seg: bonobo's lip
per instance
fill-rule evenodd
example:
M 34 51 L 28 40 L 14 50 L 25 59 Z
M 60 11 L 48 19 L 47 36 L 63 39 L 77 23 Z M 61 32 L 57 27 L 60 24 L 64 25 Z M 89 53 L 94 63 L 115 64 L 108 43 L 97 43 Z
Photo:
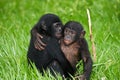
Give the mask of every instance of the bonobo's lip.
M 58 38 L 62 37 L 61 33 L 56 33 L 56 37 Z
M 67 45 L 72 41 L 64 39 L 64 43 Z

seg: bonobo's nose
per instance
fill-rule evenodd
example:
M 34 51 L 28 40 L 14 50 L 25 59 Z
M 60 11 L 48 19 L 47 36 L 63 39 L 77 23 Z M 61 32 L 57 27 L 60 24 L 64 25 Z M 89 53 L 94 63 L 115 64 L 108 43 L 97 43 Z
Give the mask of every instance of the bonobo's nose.
M 68 35 L 63 38 L 66 40 L 71 40 L 71 37 Z
M 57 30 L 59 34 L 60 33 L 62 32 L 62 28 L 60 27 L 59 26 Z
M 62 28 L 60 26 L 58 29 L 58 32 L 62 32 Z

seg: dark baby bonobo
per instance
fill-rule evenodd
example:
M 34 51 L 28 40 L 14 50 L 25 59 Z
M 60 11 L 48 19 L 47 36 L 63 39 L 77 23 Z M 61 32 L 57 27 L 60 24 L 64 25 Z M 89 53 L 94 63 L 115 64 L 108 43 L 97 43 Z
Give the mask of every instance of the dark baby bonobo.
M 31 38 L 29 47 L 27 56 L 28 58 L 28 63 L 30 63 L 30 61 L 35 63 L 36 67 L 39 69 L 41 69 L 41 65 L 40 62 L 41 64 L 42 60 L 38 59 L 43 57 L 43 54 L 40 54 L 44 52 L 45 51 L 39 51 L 39 49 L 44 49 L 44 47 L 41 47 L 39 44 L 40 42 L 42 46 L 45 46 L 45 44 L 44 44 L 45 42 L 46 44 L 47 43 L 51 35 L 50 36 L 50 31 L 48 30 L 52 30 L 49 28 L 52 28 L 50 27 L 54 25 L 52 24 L 56 25 L 54 24 L 60 24 L 62 27 L 61 19 L 60 21 L 59 17 L 53 14 L 46 14 L 44 15 L 43 15 L 37 23 L 32 29 L 31 32 Z M 41 38 L 41 34 L 43 37 L 44 38 Z M 42 42 L 44 42 L 44 43 L 43 44 Z M 44 62 L 44 59 L 43 61 Z
M 90 79 L 90 75 L 92 70 L 92 63 L 93 65 L 92 61 L 88 47 L 88 45 L 86 39 L 84 38 L 85 32 L 81 24 L 77 22 L 73 21 L 70 21 L 66 23 L 64 27 L 65 27 L 64 31 L 64 35 L 63 40 L 62 38 L 60 43 L 61 45 L 61 49 L 63 52 L 68 61 L 70 62 L 73 68 L 76 68 L 76 66 L 78 62 L 78 61 L 82 60 L 83 62 L 83 66 L 84 64 L 83 69 L 84 69 L 83 74 L 80 78 L 80 80 L 86 80 L 84 79 L 88 80 Z
M 53 14 L 45 14 L 47 15 L 43 15 L 40 19 L 38 23 L 32 28 L 31 33 L 31 39 L 29 47 L 27 56 L 28 60 L 28 63 L 30 63 L 30 61 L 35 63 L 35 64 L 37 68 L 40 72 L 43 72 L 43 69 L 50 68 L 51 72 L 53 72 L 52 69 L 58 72 L 62 75 L 66 74 L 67 73 L 63 70 L 66 70 L 68 72 L 72 72 L 74 71 L 72 67 L 65 57 L 64 54 L 62 54 L 60 47 L 60 43 L 59 45 L 58 41 L 62 35 L 62 23 L 59 18 L 59 17 Z M 38 44 L 42 42 L 40 41 L 45 42 L 41 44 L 45 46 L 45 44 L 44 43 L 48 44 L 46 45 L 45 49 L 43 47 L 39 47 L 37 46 L 41 46 Z M 40 48 L 45 50 L 39 51 L 41 50 L 39 50 Z M 42 35 L 43 38 L 42 39 L 40 35 Z M 55 63 L 56 65 L 54 65 Z M 57 67 L 55 66 L 57 65 Z

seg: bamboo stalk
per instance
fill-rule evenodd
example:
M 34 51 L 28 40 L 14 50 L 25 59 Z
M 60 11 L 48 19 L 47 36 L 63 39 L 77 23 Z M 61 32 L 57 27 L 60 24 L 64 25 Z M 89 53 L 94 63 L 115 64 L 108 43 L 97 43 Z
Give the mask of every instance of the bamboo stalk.
M 88 8 L 87 10 L 88 22 L 90 35 L 90 39 L 92 43 L 92 51 L 94 59 L 95 62 L 96 60 L 96 50 L 93 37 L 92 32 L 92 24 L 91 23 L 90 12 Z

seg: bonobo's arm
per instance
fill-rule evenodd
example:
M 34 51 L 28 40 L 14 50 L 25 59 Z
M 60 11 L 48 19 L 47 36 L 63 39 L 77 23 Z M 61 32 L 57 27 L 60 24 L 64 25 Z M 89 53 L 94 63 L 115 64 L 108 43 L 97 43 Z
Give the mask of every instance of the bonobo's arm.
M 38 27 L 40 27 L 37 23 L 31 30 L 31 36 L 32 36 L 35 48 L 39 50 L 44 50 L 45 45 L 46 46 L 41 40 L 41 38 L 43 38 L 38 32 L 38 31 L 40 28 Z
M 83 62 L 83 67 L 84 71 L 82 76 L 80 80 L 89 80 L 90 79 L 90 75 L 92 70 L 93 61 L 92 61 L 88 47 L 88 46 L 87 42 L 84 38 L 81 43 L 81 50 L 80 48 L 81 55 Z

